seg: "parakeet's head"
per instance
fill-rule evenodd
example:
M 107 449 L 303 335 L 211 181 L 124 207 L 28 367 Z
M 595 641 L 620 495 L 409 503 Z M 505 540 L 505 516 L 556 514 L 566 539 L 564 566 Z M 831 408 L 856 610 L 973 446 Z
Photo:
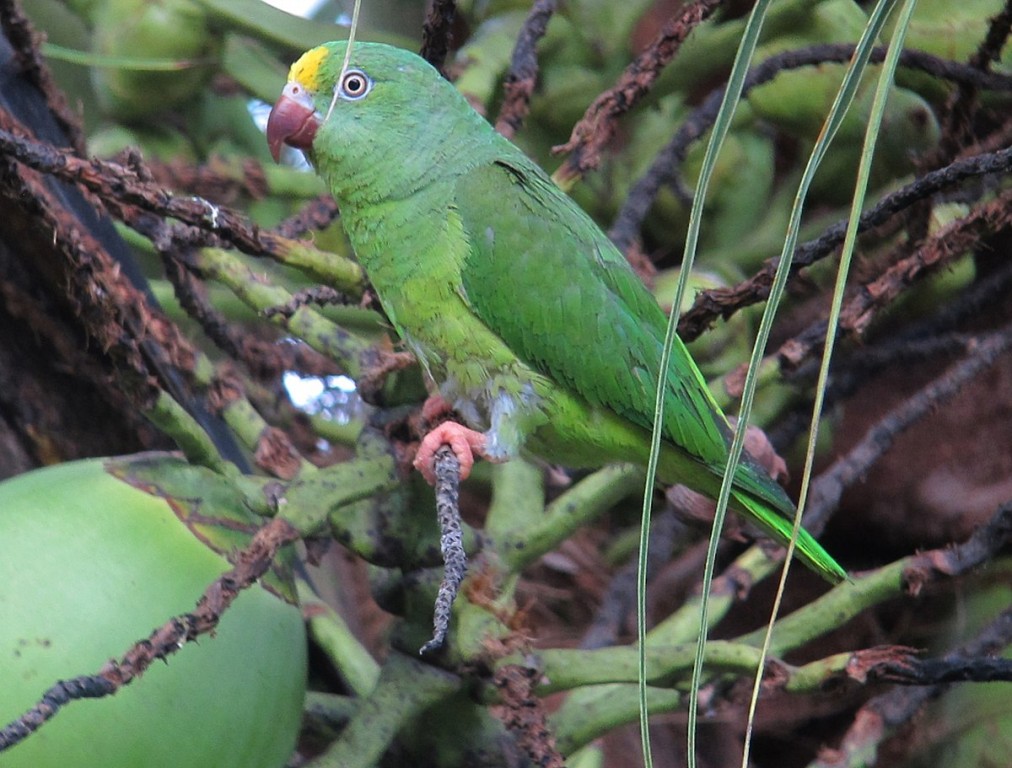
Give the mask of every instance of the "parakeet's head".
M 465 154 L 476 139 L 487 141 L 487 134 L 494 134 L 489 125 L 469 107 L 464 98 L 431 65 L 412 52 L 382 44 L 355 42 L 347 68 L 342 72 L 347 44 L 337 40 L 309 50 L 291 67 L 288 82 L 270 114 L 266 134 L 271 153 L 276 160 L 284 143 L 305 151 L 337 195 L 354 179 L 356 185 L 369 184 L 380 168 L 383 172 L 383 184 L 414 185 L 434 167 L 452 163 L 455 158 Z

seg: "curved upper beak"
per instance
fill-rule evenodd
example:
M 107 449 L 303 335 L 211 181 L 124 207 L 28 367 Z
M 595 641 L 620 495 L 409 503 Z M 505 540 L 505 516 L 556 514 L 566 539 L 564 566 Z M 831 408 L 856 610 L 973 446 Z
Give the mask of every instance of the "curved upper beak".
M 312 99 L 298 83 L 288 82 L 269 115 L 266 130 L 266 137 L 272 157 L 278 161 L 283 143 L 302 150 L 310 149 L 321 120 L 313 104 Z

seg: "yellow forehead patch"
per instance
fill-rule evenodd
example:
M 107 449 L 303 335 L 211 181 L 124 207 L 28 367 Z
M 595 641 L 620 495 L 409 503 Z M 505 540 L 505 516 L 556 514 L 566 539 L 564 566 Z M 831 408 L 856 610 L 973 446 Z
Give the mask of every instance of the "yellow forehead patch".
M 304 53 L 292 66 L 289 73 L 289 80 L 297 81 L 310 91 L 317 91 L 321 65 L 329 54 L 327 46 L 320 46 Z

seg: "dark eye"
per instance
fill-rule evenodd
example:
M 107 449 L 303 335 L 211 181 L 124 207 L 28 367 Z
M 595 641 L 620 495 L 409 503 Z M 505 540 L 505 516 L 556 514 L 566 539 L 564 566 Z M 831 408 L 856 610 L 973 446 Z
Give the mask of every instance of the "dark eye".
M 341 82 L 341 93 L 346 99 L 353 100 L 361 99 L 371 90 L 372 82 L 364 73 L 358 70 L 349 70 L 344 75 Z

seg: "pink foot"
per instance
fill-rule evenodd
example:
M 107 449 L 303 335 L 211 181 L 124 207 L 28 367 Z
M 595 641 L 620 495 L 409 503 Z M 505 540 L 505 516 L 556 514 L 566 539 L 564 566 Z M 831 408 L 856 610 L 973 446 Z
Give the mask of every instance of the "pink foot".
M 452 406 L 438 394 L 433 394 L 428 397 L 422 405 L 421 414 L 422 419 L 425 424 L 432 424 L 443 420 L 447 415 L 452 413 Z
M 414 465 L 432 486 L 436 482 L 434 462 L 436 452 L 443 444 L 448 444 L 460 463 L 460 480 L 467 479 L 474 464 L 474 454 L 484 455 L 486 442 L 484 434 L 467 428 L 456 422 L 446 421 L 427 433 L 423 438 L 415 457 Z

